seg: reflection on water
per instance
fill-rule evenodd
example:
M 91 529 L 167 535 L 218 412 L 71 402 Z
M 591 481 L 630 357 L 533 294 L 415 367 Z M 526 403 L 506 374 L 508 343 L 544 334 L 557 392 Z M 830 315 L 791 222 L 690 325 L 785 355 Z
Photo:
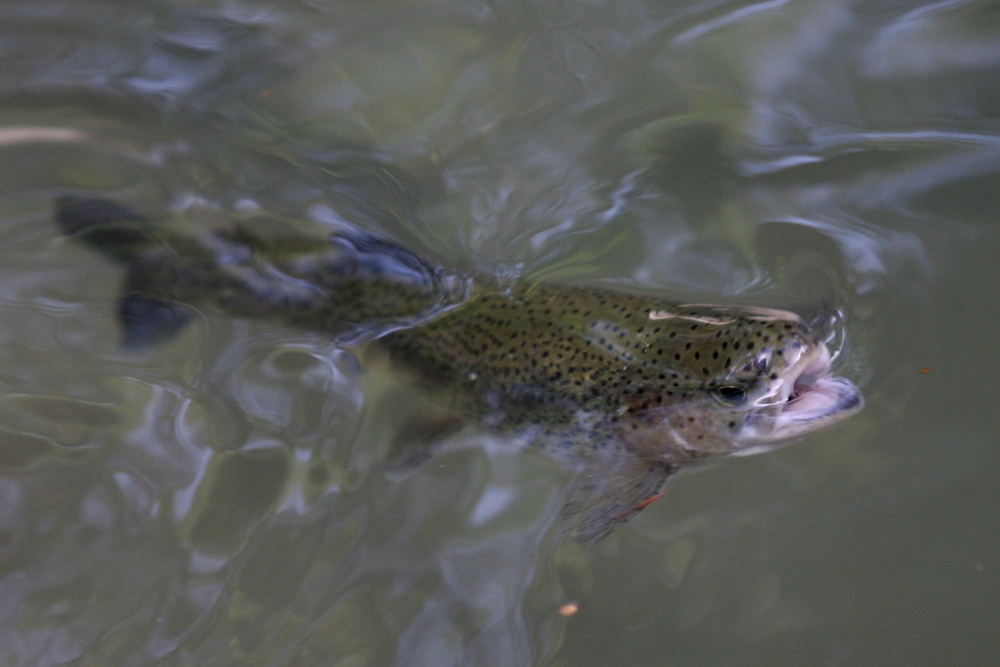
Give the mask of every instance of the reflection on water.
M 998 86 L 997 14 L 987 2 L 917 4 L 823 2 L 551 3 L 218 3 L 41 1 L 0 5 L 0 208 L 3 218 L 0 278 L 0 663 L 14 665 L 84 664 L 509 665 L 983 664 L 996 648 L 995 493 L 987 473 L 995 466 L 992 390 L 968 392 L 968 378 L 996 378 L 994 356 L 980 351 L 996 320 L 981 305 L 995 279 Z M 86 190 L 157 210 L 204 209 L 209 217 L 259 208 L 319 225 L 345 225 L 386 233 L 438 264 L 497 275 L 612 284 L 699 301 L 769 305 L 834 304 L 842 372 L 867 383 L 868 410 L 853 421 L 778 454 L 735 462 L 677 480 L 668 498 L 596 547 L 559 544 L 552 530 L 568 477 L 560 465 L 472 431 L 455 437 L 447 451 L 400 480 L 382 474 L 386 443 L 421 398 L 392 373 L 366 368 L 328 339 L 204 314 L 178 340 L 150 350 L 123 351 L 114 319 L 120 270 L 56 236 L 51 201 L 68 190 Z M 580 605 L 574 617 L 556 613 L 566 601 Z

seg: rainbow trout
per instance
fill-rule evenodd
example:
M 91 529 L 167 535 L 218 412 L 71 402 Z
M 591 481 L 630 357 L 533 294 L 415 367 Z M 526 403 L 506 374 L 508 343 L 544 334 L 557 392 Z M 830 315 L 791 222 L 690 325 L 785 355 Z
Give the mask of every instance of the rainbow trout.
M 402 443 L 410 439 L 416 461 L 430 451 L 430 444 L 470 419 L 490 430 L 524 438 L 579 469 L 564 512 L 568 528 L 579 540 L 599 539 L 660 496 L 668 477 L 682 466 L 714 457 L 765 451 L 842 420 L 862 409 L 862 395 L 850 381 L 831 375 L 831 354 L 795 313 L 776 309 L 673 304 L 651 297 L 548 284 L 518 284 L 506 289 L 433 267 L 389 239 L 350 230 L 314 236 L 296 230 L 237 221 L 198 230 L 152 221 L 112 201 L 66 196 L 58 201 L 57 218 L 63 234 L 83 241 L 125 265 L 125 288 L 118 312 L 127 346 L 145 345 L 168 338 L 193 317 L 193 307 L 216 308 L 239 317 L 266 317 L 289 326 L 369 339 L 363 344 L 415 373 L 426 385 L 446 389 L 443 426 L 401 433 Z

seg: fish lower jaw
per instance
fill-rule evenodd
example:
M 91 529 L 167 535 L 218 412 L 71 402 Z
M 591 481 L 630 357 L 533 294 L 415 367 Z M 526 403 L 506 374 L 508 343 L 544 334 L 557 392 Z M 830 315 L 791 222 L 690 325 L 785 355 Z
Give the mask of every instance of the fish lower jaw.
M 800 423 L 804 424 L 819 422 L 836 415 L 840 419 L 861 409 L 863 402 L 860 392 L 850 381 L 831 375 L 832 356 L 825 345 L 819 344 L 800 360 L 791 379 L 784 387 L 781 410 L 777 416 L 777 422 L 779 427 Z
M 863 399 L 857 387 L 847 379 L 838 377 L 825 377 L 812 382 L 807 390 L 794 396 L 784 405 L 778 418 L 794 421 L 814 421 L 832 414 L 848 413 L 852 414 L 863 407 Z
M 825 346 L 820 344 L 799 360 L 758 417 L 751 415 L 747 422 L 747 440 L 764 448 L 781 445 L 838 422 L 860 411 L 864 403 L 860 392 L 855 385 L 845 378 L 830 375 L 831 356 Z
M 745 456 L 767 451 L 798 440 L 814 432 L 835 424 L 860 411 L 864 404 L 861 393 L 854 384 L 844 378 L 828 377 L 816 381 L 808 391 L 769 411 L 767 415 L 751 415 L 747 420 L 741 439 L 745 444 L 733 451 L 734 456 Z
M 773 439 L 782 440 L 798 437 L 840 421 L 860 411 L 864 404 L 862 396 L 856 386 L 847 379 L 829 376 L 814 380 L 799 392 L 793 394 L 774 417 L 773 428 Z

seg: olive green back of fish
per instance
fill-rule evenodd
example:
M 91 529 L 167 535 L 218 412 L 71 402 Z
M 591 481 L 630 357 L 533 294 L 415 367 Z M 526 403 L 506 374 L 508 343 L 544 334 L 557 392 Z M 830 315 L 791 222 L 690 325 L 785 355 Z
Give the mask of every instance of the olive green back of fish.
M 711 306 L 683 306 L 648 297 L 581 288 L 527 284 L 504 293 L 482 287 L 464 304 L 417 328 L 397 331 L 378 341 L 401 362 L 418 369 L 423 376 L 461 387 L 471 406 L 494 406 L 509 423 L 569 423 L 580 409 L 619 414 L 688 401 L 695 394 L 723 386 L 726 377 L 755 376 L 757 370 L 746 366 L 754 351 L 772 348 L 805 333 L 803 325 L 761 317 L 717 314 Z

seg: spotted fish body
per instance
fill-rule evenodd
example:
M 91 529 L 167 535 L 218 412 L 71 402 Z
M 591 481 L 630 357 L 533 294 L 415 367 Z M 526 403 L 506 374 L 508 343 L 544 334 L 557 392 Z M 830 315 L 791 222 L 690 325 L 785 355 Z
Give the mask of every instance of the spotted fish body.
M 391 241 L 361 232 L 344 232 L 323 238 L 286 230 L 270 234 L 237 222 L 193 232 L 151 222 L 110 201 L 65 197 L 60 202 L 57 215 L 63 232 L 95 246 L 127 266 L 125 293 L 119 308 L 127 344 L 138 345 L 159 341 L 180 328 L 192 315 L 191 307 L 215 307 L 239 316 L 266 317 L 287 325 L 356 339 L 368 337 L 367 347 L 383 353 L 433 387 L 446 389 L 445 422 L 455 425 L 469 419 L 498 432 L 519 434 L 579 469 L 566 508 L 567 526 L 581 540 L 600 538 L 658 496 L 669 475 L 684 464 L 714 456 L 764 450 L 798 438 L 857 412 L 863 405 L 859 391 L 847 380 L 830 376 L 830 354 L 795 314 L 780 310 L 673 304 L 651 297 L 556 285 L 519 284 L 506 289 L 434 268 Z M 439 437 L 449 430 L 429 429 Z
M 385 337 L 380 344 L 394 352 L 400 362 L 419 368 L 422 372 L 461 387 L 460 395 L 471 398 L 470 411 L 490 405 L 509 423 L 567 423 L 578 410 L 628 418 L 631 423 L 642 422 L 636 415 L 659 412 L 672 405 L 688 405 L 703 395 L 725 388 L 735 394 L 738 385 L 754 385 L 763 370 L 776 376 L 787 349 L 792 357 L 806 346 L 816 344 L 796 315 L 781 313 L 795 319 L 775 319 L 773 311 L 731 311 L 721 318 L 711 306 L 683 306 L 652 298 L 579 288 L 528 284 L 503 293 L 477 293 L 460 307 L 418 328 L 402 330 Z M 683 432 L 693 415 L 687 414 L 672 426 Z M 699 432 L 688 438 L 703 443 L 711 434 Z

